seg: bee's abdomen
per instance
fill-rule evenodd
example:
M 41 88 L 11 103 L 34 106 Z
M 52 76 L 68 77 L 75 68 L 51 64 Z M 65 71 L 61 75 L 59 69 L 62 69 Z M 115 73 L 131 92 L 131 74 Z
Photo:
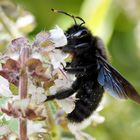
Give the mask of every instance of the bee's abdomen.
M 75 103 L 75 107 L 73 111 L 67 115 L 68 120 L 72 122 L 76 122 L 79 123 L 83 121 L 85 119 L 89 117 L 98 106 L 101 100 L 103 94 L 103 90 L 99 85 L 93 86 L 93 83 L 89 83 L 91 82 L 87 83 L 85 84 L 87 84 L 84 88 L 82 87 L 78 92 L 76 96 L 76 98 L 78 98 Z

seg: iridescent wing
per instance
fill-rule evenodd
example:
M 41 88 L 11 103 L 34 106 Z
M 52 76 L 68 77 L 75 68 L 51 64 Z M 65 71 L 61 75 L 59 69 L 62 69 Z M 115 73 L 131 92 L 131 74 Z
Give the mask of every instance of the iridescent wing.
M 121 99 L 125 99 L 129 98 L 140 104 L 140 96 L 135 89 L 121 74 L 109 64 L 108 63 L 105 59 L 100 56 L 97 56 L 98 62 L 99 73 L 98 74 L 98 81 L 100 85 L 102 85 L 107 92 L 114 97 Z

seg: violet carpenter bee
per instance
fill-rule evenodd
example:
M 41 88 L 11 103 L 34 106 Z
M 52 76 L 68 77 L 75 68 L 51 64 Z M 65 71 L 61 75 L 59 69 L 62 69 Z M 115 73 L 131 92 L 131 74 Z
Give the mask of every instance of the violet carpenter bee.
M 47 96 L 47 101 L 55 99 L 61 100 L 66 98 L 76 93 L 75 97 L 79 99 L 75 101 L 75 107 L 73 111 L 67 115 L 68 120 L 72 122 L 80 123 L 81 122 L 85 119 L 89 117 L 98 106 L 102 98 L 103 94 L 105 90 L 111 95 L 118 98 L 123 99 L 127 99 L 129 98 L 138 103 L 140 103 L 140 97 L 136 90 L 135 89 L 119 72 L 108 63 L 107 58 L 105 51 L 105 49 L 101 39 L 99 37 L 92 35 L 90 31 L 84 26 L 83 26 L 85 22 L 81 17 L 71 15 L 61 10 L 55 10 L 51 9 L 55 12 L 62 13 L 70 17 L 74 20 L 74 25 L 72 26 L 65 32 L 68 42 L 64 47 L 60 48 L 62 51 L 73 54 L 73 58 L 71 62 L 72 63 L 67 63 L 66 67 L 63 69 L 69 73 L 73 73 L 76 77 L 76 80 L 75 80 L 70 88 L 59 92 L 54 95 Z M 77 19 L 81 21 L 81 24 L 77 24 Z

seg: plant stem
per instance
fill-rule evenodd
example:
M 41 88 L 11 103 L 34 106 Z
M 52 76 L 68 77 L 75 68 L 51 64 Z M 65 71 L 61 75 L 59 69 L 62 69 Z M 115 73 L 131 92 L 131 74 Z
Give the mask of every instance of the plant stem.
M 25 48 L 25 47 L 21 49 L 20 58 L 20 67 L 21 65 L 20 70 L 19 85 L 19 91 L 20 99 L 24 99 L 27 98 L 27 94 L 28 80 L 27 70 L 25 69 L 27 69 L 26 66 L 26 61 L 28 60 L 29 56 L 29 48 Z M 20 118 L 19 121 L 19 130 L 20 140 L 25 140 L 29 139 L 27 137 L 27 120 L 22 118 Z
M 53 140 L 60 140 L 61 139 L 60 136 L 59 130 L 58 130 L 56 122 L 55 124 L 55 119 L 54 121 L 52 114 L 51 109 L 48 103 L 46 103 L 45 106 L 47 110 L 48 120 L 47 118 L 47 123 L 45 124 L 47 124 L 49 129 L 49 133 L 50 133 Z M 50 132 L 51 129 L 51 134 Z

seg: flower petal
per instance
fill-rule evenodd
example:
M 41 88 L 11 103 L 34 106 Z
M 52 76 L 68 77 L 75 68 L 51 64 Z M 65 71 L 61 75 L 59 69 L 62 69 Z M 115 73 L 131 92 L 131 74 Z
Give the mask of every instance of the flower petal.
M 35 123 L 32 121 L 28 121 L 28 126 L 27 124 L 28 131 L 28 135 L 31 135 L 32 133 L 39 132 L 45 132 L 47 131 L 43 128 L 43 124 L 39 123 Z
M 0 136 L 8 135 L 12 132 L 8 126 L 6 125 L 0 125 Z
M 52 41 L 53 42 L 55 47 L 58 47 L 63 46 L 67 44 L 67 39 L 63 31 L 60 27 L 56 26 L 56 28 L 49 31 L 51 35 L 50 37 Z
M 0 77 L 0 84 L 1 82 L 0 87 L 0 96 L 8 97 L 12 97 L 12 93 L 9 88 L 9 84 L 8 80 L 4 78 L 1 76 Z

